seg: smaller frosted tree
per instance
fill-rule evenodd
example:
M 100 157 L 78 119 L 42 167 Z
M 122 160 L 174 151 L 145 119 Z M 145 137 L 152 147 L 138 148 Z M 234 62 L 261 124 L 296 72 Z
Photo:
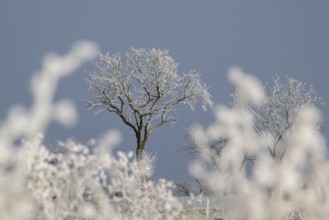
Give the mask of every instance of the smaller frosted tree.
M 285 82 L 280 81 L 279 77 L 275 77 L 272 83 L 266 86 L 258 85 L 267 94 L 262 103 L 257 103 L 246 101 L 246 92 L 253 93 L 251 88 L 242 91 L 237 90 L 233 97 L 232 109 L 238 110 L 245 115 L 245 121 L 253 128 L 253 132 L 260 138 L 266 137 L 266 144 L 263 146 L 270 156 L 275 161 L 280 162 L 284 159 L 287 149 L 286 139 L 296 127 L 296 119 L 303 110 L 310 107 L 314 107 L 323 103 L 322 98 L 317 95 L 313 87 L 296 79 L 287 76 Z M 215 169 L 221 172 L 220 164 L 222 159 L 222 152 L 228 145 L 231 140 L 227 137 L 223 136 L 213 140 L 211 139 L 204 143 L 202 149 L 196 142 L 193 136 L 193 132 L 188 133 L 189 142 L 182 148 L 191 154 L 201 155 L 206 155 L 210 160 Z M 240 170 L 245 167 L 246 161 L 253 162 L 257 159 L 251 152 L 246 151 L 241 162 Z M 321 124 L 321 120 L 318 120 L 318 128 Z M 241 87 L 246 84 L 240 81 Z
M 172 124 L 176 122 L 177 105 L 184 104 L 193 110 L 198 101 L 200 101 L 204 110 L 213 106 L 211 96 L 208 92 L 208 87 L 201 82 L 199 74 L 193 70 L 180 76 L 177 72 L 178 64 L 171 58 L 166 50 L 154 49 L 136 49 L 132 48 L 126 54 L 126 62 L 122 63 L 120 55 L 100 54 L 97 62 L 95 71 L 91 72 L 88 79 L 89 87 L 92 97 L 88 100 L 90 108 L 98 108 L 102 111 L 107 111 L 116 114 L 128 126 L 132 129 L 135 135 L 137 144 L 136 151 L 137 161 L 141 161 L 143 157 L 143 152 L 149 139 L 149 135 L 155 130 L 165 124 Z
M 281 82 L 277 78 L 267 89 L 255 78 L 238 69 L 234 69 L 229 72 L 229 79 L 237 89 L 234 98 L 234 103 L 230 107 L 222 106 L 215 110 L 215 121 L 206 127 L 196 126 L 191 129 L 193 140 L 199 148 L 200 156 L 190 167 L 191 174 L 212 191 L 220 194 L 224 193 L 229 195 L 226 219 L 264 220 L 281 219 L 289 220 L 314 219 L 328 219 L 328 195 L 329 189 L 327 148 L 325 139 L 319 131 L 319 124 L 321 117 L 315 106 L 321 101 L 312 88 L 297 80 L 289 78 Z M 212 153 L 210 145 L 220 139 L 228 141 L 221 143 L 217 141 L 220 154 L 216 163 L 218 169 L 212 168 L 214 161 L 208 155 Z M 250 166 L 242 166 L 245 160 L 246 153 L 255 157 L 256 161 Z M 207 165 L 211 166 L 211 170 Z
M 316 106 L 323 103 L 322 98 L 317 95 L 313 87 L 296 79 L 290 77 L 286 77 L 286 82 L 282 83 L 278 77 L 273 80 L 273 85 L 268 88 L 269 94 L 264 104 L 260 105 L 253 105 L 251 104 L 246 107 L 251 114 L 253 115 L 254 119 L 253 127 L 255 132 L 260 136 L 266 133 L 270 136 L 270 141 L 266 146 L 273 160 L 282 161 L 287 149 L 285 137 L 294 129 L 297 117 L 304 109 Z M 318 123 L 319 128 L 321 124 L 321 120 L 320 119 Z M 238 94 L 234 97 L 237 99 L 239 95 Z

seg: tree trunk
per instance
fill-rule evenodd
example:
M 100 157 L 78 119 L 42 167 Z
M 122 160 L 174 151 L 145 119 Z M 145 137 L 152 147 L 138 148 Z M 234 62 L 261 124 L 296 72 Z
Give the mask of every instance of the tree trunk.
M 140 128 L 136 131 L 135 131 L 137 143 L 136 154 L 136 158 L 138 162 L 142 160 L 143 159 L 143 155 L 144 149 L 148 141 L 149 137 L 149 132 L 147 126 L 145 127 L 138 127 Z
M 136 156 L 137 162 L 139 162 L 143 159 L 143 155 L 144 147 L 141 143 L 138 143 L 136 150 Z
M 139 166 L 141 165 L 140 162 L 141 162 L 143 158 L 143 154 L 146 143 L 147 142 L 142 141 L 138 141 L 136 151 L 136 157 L 139 169 L 144 169 L 144 167 Z M 141 189 L 144 191 L 146 187 L 148 182 L 149 182 L 150 178 L 147 174 L 142 174 L 140 177 L 141 185 Z

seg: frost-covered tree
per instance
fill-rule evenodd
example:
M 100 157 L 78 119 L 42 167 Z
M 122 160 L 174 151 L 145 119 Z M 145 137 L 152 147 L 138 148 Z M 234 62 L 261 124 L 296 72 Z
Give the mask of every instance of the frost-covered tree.
M 153 131 L 165 124 L 172 124 L 176 122 L 177 105 L 184 104 L 193 110 L 198 101 L 201 101 L 203 109 L 205 110 L 213 105 L 211 96 L 208 92 L 208 87 L 201 82 L 199 74 L 193 70 L 180 76 L 177 71 L 178 64 L 171 58 L 166 50 L 154 49 L 136 49 L 132 48 L 126 54 L 126 61 L 123 63 L 120 55 L 100 54 L 98 60 L 95 64 L 96 68 L 90 74 L 88 79 L 89 87 L 92 97 L 88 101 L 90 108 L 98 108 L 102 111 L 112 112 L 119 116 L 123 122 L 133 130 L 137 141 L 136 156 L 138 161 L 142 160 L 144 150 L 150 135 Z
M 267 96 L 264 92 L 264 88 L 257 79 L 241 71 L 233 70 L 229 76 L 231 81 L 237 90 L 236 103 L 232 106 L 221 106 L 215 110 L 215 121 L 205 128 L 196 125 L 193 129 L 193 138 L 202 153 L 200 158 L 191 164 L 190 170 L 194 178 L 198 178 L 215 193 L 224 193 L 228 195 L 230 206 L 225 219 L 267 220 L 276 219 L 296 220 L 301 219 L 328 219 L 329 215 L 328 209 L 329 181 L 328 171 L 329 166 L 326 142 L 324 137 L 319 130 L 319 111 L 313 106 L 319 101 L 313 90 L 306 85 L 295 80 L 288 78 L 286 83 L 275 80 Z M 219 169 L 208 169 L 207 165 L 213 163 L 212 159 L 207 155 L 210 151 L 207 144 L 224 138 L 228 140 L 220 153 L 220 159 L 217 163 Z M 250 174 L 247 179 L 245 170 L 241 170 L 241 163 L 244 159 L 246 152 L 255 156 L 256 162 L 249 168 Z M 266 121 L 270 126 L 260 127 Z
M 286 142 L 285 140 L 287 135 L 294 129 L 297 116 L 306 108 L 313 107 L 322 103 L 322 99 L 316 93 L 313 87 L 296 79 L 287 76 L 285 82 L 281 82 L 279 77 L 276 77 L 273 81 L 272 86 L 267 89 L 269 94 L 265 101 L 262 105 L 258 105 L 250 104 L 245 107 L 248 112 L 250 112 L 254 119 L 253 126 L 256 133 L 260 136 L 266 134 L 270 137 L 266 147 L 273 160 L 281 161 L 283 158 L 287 149 Z M 234 97 L 235 101 L 238 97 L 238 92 Z M 320 126 L 321 120 L 318 121 L 318 126 Z
M 281 161 L 283 158 L 287 149 L 286 142 L 286 136 L 291 133 L 295 126 L 297 116 L 306 108 L 315 106 L 322 103 L 322 99 L 316 93 L 313 87 L 291 77 L 286 77 L 285 82 L 280 81 L 279 76 L 273 79 L 273 84 L 267 84 L 263 89 L 263 91 L 269 93 L 262 103 L 246 102 L 244 96 L 247 94 L 238 90 L 236 92 L 233 96 L 232 108 L 239 109 L 243 114 L 251 116 L 251 119 L 247 120 L 253 128 L 256 135 L 260 137 L 267 136 L 266 141 L 264 146 L 274 161 Z M 211 160 L 215 168 L 219 169 L 218 165 L 221 159 L 223 151 L 230 139 L 226 137 L 221 137 L 214 140 L 208 140 L 208 142 L 203 144 L 202 148 L 198 147 L 194 139 L 190 137 L 190 142 L 183 146 L 185 150 L 192 154 L 197 154 L 206 153 Z M 257 158 L 251 153 L 246 151 L 244 154 L 244 158 L 241 162 L 241 170 L 247 161 L 253 161 Z M 321 121 L 318 121 L 318 126 L 320 126 Z M 188 135 L 194 135 L 192 133 Z

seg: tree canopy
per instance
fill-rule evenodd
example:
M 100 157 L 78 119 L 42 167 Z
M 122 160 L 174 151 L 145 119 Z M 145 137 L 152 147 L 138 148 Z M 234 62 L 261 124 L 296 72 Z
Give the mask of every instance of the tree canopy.
M 207 86 L 201 82 L 199 75 L 194 69 L 182 75 L 178 74 L 178 64 L 169 55 L 167 50 L 153 49 L 136 49 L 132 48 L 125 54 L 126 61 L 123 63 L 119 54 L 114 55 L 99 53 L 99 58 L 96 64 L 96 69 L 90 73 L 88 81 L 89 85 L 89 89 L 92 95 L 88 102 L 90 107 L 115 113 L 121 118 L 123 122 L 133 130 L 136 136 L 137 142 L 136 156 L 138 160 L 142 159 L 142 153 L 149 138 L 149 134 L 166 123 L 172 124 L 176 122 L 177 105 L 183 104 L 193 110 L 199 100 L 204 110 L 213 106 L 213 102 Z

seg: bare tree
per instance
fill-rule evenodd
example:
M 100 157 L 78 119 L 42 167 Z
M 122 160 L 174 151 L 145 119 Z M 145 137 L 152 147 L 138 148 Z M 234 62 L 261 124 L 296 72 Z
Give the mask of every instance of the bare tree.
M 98 108 L 102 111 L 112 112 L 121 118 L 124 123 L 132 129 L 135 135 L 137 144 L 136 151 L 137 160 L 141 161 L 143 157 L 143 152 L 148 141 L 151 133 L 158 128 L 165 124 L 172 124 L 176 122 L 177 105 L 184 104 L 193 110 L 198 101 L 201 101 L 204 110 L 213 106 L 211 96 L 208 92 L 208 87 L 201 82 L 199 74 L 193 70 L 180 76 L 177 72 L 178 64 L 171 58 L 166 50 L 154 49 L 136 49 L 132 48 L 126 54 L 126 62 L 122 63 L 120 55 L 99 54 L 99 58 L 96 64 L 96 69 L 90 74 L 88 79 L 89 87 L 92 97 L 88 100 L 90 108 Z
M 175 183 L 176 190 L 175 188 L 175 190 L 178 195 L 182 196 L 186 196 L 199 195 L 205 192 L 203 192 L 204 187 L 203 184 L 201 184 L 200 180 L 196 179 L 193 180 L 195 180 L 195 184 L 194 184 L 190 182 L 179 182 Z
M 271 135 L 273 141 L 266 146 L 273 160 L 281 161 L 285 154 L 286 150 L 285 138 L 287 135 L 294 127 L 296 117 L 307 107 L 314 106 L 322 103 L 322 98 L 317 95 L 313 87 L 296 79 L 289 77 L 286 78 L 286 82 L 283 84 L 277 76 L 273 81 L 273 85 L 268 90 L 269 94 L 265 103 L 261 105 L 251 105 L 247 106 L 249 112 L 253 115 L 254 119 L 253 125 L 255 132 L 259 135 L 266 133 Z M 318 125 L 320 128 L 321 121 L 319 121 Z
M 282 83 L 278 77 L 273 80 L 272 86 L 265 87 L 269 93 L 264 103 L 255 105 L 256 104 L 239 105 L 238 101 L 241 94 L 238 92 L 233 95 L 233 107 L 239 108 L 243 108 L 252 115 L 254 120 L 251 123 L 256 133 L 260 137 L 265 134 L 270 134 L 272 142 L 265 146 L 267 149 L 272 159 L 280 162 L 284 157 L 286 151 L 285 138 L 287 135 L 294 127 L 295 120 L 298 115 L 304 108 L 323 103 L 322 102 L 322 98 L 318 96 L 313 88 L 298 80 L 288 77 L 286 78 L 286 82 Z M 230 140 L 226 136 L 215 140 L 209 140 L 201 146 L 193 140 L 193 131 L 188 134 L 188 144 L 183 145 L 183 149 L 187 151 L 190 154 L 207 156 L 212 165 L 220 172 L 219 162 L 221 158 L 221 152 L 227 145 Z M 252 162 L 257 159 L 257 158 L 249 152 L 244 152 L 244 156 L 241 162 L 241 171 L 247 161 Z M 319 120 L 319 127 L 321 123 Z
M 183 151 L 187 151 L 190 156 L 197 156 L 201 154 L 209 158 L 213 167 L 219 171 L 220 171 L 219 161 L 221 157 L 221 153 L 222 151 L 226 146 L 228 139 L 224 138 L 222 138 L 214 140 L 207 140 L 207 142 L 202 144 L 202 146 L 199 145 L 193 137 L 193 132 L 189 132 L 187 135 L 188 141 L 181 146 Z

